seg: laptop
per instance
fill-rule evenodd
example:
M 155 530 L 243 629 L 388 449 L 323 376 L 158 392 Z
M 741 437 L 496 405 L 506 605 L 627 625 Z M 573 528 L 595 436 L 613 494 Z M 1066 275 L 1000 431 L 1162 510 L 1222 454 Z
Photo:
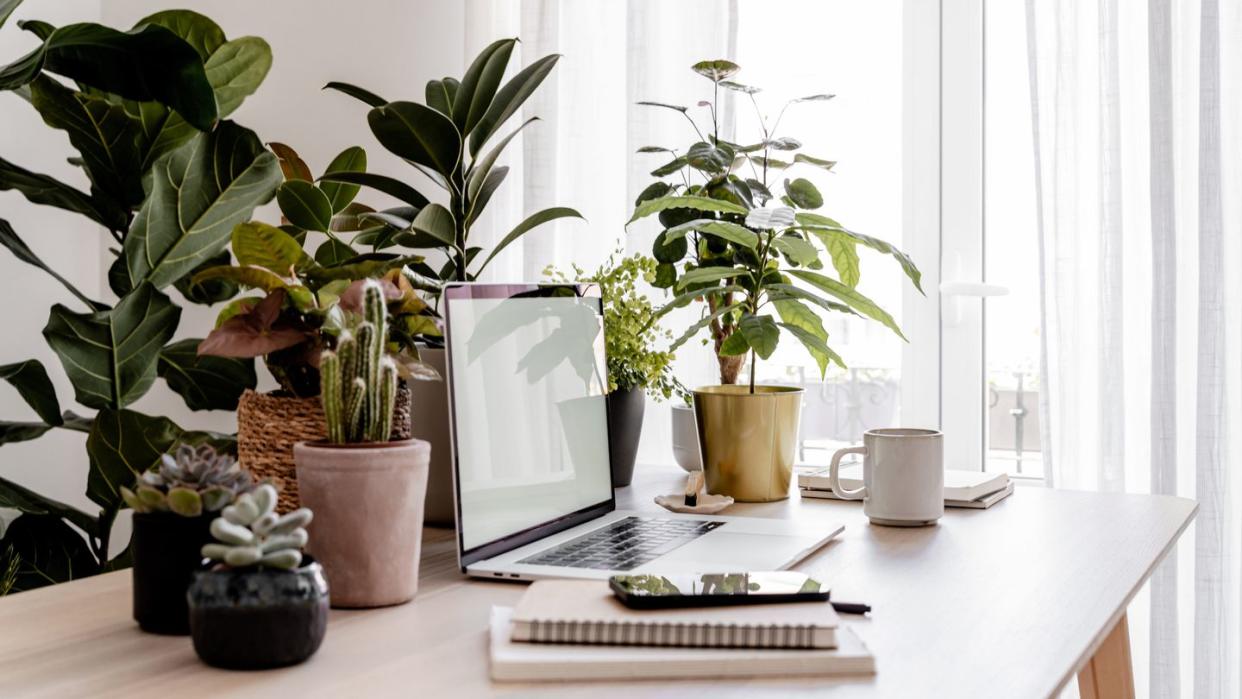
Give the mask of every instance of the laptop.
M 777 519 L 618 510 L 611 485 L 602 302 L 597 284 L 518 284 L 460 283 L 446 286 L 442 295 L 447 345 L 446 356 L 459 562 L 464 573 L 478 577 L 529 580 L 548 578 L 602 578 L 621 573 L 687 573 L 786 569 L 841 533 L 843 526 Z

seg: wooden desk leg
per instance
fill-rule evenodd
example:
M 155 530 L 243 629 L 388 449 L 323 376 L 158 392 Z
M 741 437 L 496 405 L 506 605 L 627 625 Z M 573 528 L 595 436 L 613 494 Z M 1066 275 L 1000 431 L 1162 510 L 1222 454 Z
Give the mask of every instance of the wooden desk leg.
M 1127 618 L 1124 613 L 1089 662 L 1077 673 L 1081 699 L 1134 699 L 1135 694 Z

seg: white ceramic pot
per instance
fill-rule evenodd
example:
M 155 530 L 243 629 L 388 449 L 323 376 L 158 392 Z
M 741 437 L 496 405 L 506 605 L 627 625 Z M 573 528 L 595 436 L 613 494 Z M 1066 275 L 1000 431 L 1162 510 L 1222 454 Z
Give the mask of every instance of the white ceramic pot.
M 690 406 L 680 405 L 674 405 L 671 410 L 672 430 L 672 442 L 674 458 L 678 465 L 688 472 L 702 469 L 702 462 L 694 409 Z

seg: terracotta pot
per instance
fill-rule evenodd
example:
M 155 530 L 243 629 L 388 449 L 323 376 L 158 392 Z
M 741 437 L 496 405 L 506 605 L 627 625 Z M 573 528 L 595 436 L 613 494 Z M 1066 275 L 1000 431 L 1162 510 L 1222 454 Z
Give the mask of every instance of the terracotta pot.
M 424 510 L 431 445 L 421 439 L 395 442 L 336 445 L 321 443 L 297 443 L 294 448 L 301 503 L 315 512 L 308 530 L 310 541 L 307 549 L 323 566 L 330 588 L 332 607 L 373 607 L 400 604 L 413 598 L 417 591 Z
M 719 385 L 694 389 L 694 404 L 706 485 L 709 493 L 732 496 L 738 502 L 767 502 L 788 498 L 796 452 L 803 388 L 787 386 L 756 386 L 753 394 L 746 385 Z
M 420 360 L 430 365 L 444 378 L 440 381 L 408 381 L 414 415 L 412 420 L 410 436 L 430 443 L 432 448 L 424 520 L 427 525 L 452 528 L 455 524 L 455 499 L 453 487 L 453 469 L 445 356 L 444 348 L 419 347 Z

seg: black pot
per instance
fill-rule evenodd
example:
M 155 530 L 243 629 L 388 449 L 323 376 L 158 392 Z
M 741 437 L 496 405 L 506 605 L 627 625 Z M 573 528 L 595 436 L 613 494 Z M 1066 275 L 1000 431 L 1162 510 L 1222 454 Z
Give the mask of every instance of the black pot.
M 196 573 L 188 593 L 191 632 L 195 651 L 204 662 L 217 667 L 248 670 L 280 667 L 301 663 L 316 652 L 325 634 L 329 609 L 328 585 L 320 565 L 309 556 L 303 556 L 302 567 L 292 570 L 260 568 L 202 570 Z
M 201 547 L 212 540 L 209 529 L 213 516 L 185 517 L 169 512 L 135 513 L 133 517 L 133 531 L 130 548 L 133 562 L 133 617 L 145 632 L 174 635 L 185 635 L 190 633 L 186 591 L 202 562 Z
M 612 487 L 623 487 L 631 485 L 642 427 L 645 404 L 645 391 L 640 387 L 623 390 L 616 390 L 607 395 L 607 405 Z

